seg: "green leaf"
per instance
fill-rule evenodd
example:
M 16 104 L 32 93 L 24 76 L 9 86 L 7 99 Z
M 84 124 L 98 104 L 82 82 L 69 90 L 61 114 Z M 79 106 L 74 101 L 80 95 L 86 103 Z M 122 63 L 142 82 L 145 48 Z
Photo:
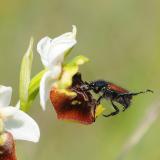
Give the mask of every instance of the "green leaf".
M 63 66 L 63 73 L 60 79 L 57 84 L 59 85 L 57 86 L 61 89 L 64 89 L 69 87 L 72 83 L 72 77 L 77 73 L 79 69 L 79 65 L 81 65 L 89 61 L 89 59 L 81 55 L 80 55 L 76 57 L 68 63 Z
M 28 90 L 30 82 L 30 78 L 32 65 L 33 57 L 33 50 L 32 52 L 33 44 L 33 37 L 32 39 L 31 37 L 29 46 L 27 50 L 27 51 L 23 57 L 21 65 L 20 74 L 19 90 L 20 102 L 21 109 L 23 110 L 23 108 L 25 104 L 28 100 Z
M 30 82 L 28 92 L 28 99 L 26 103 L 24 104 L 22 109 L 24 110 L 22 111 L 28 111 L 30 108 L 38 93 L 39 93 L 39 89 L 41 78 L 42 78 L 44 74 L 47 70 L 43 70 L 40 72 L 35 76 L 34 76 Z

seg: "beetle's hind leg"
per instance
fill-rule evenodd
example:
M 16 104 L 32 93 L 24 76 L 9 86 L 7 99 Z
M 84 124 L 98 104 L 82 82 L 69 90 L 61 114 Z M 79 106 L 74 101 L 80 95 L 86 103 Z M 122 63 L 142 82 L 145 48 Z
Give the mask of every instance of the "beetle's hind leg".
M 123 111 L 122 109 L 123 112 L 129 107 L 129 103 L 128 105 L 127 102 L 125 98 L 126 97 L 121 97 L 123 98 L 123 102 L 125 102 L 121 105 L 123 105 Z
M 152 90 L 148 89 L 145 91 L 136 92 L 134 93 L 135 92 L 131 93 L 133 92 L 129 93 L 122 93 L 118 95 L 120 96 L 126 96 L 124 95 L 135 96 L 141 94 L 148 93 L 146 92 L 154 93 Z
M 130 93 L 130 95 L 135 96 L 141 94 L 147 93 L 148 92 L 153 93 L 153 91 L 149 89 L 145 90 L 147 91 L 142 91 L 135 93 Z
M 118 107 L 114 104 L 112 100 L 111 99 L 111 103 L 113 107 L 115 110 L 116 111 L 109 113 L 111 114 L 105 115 L 103 114 L 104 117 L 107 117 L 116 115 L 120 112 L 119 111 Z

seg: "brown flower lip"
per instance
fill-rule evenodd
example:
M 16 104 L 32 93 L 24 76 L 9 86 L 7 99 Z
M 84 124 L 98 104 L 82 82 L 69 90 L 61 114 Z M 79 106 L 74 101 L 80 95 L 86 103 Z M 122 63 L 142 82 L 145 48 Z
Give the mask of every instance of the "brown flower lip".
M 86 91 L 81 89 L 81 86 L 85 84 L 84 83 L 82 80 L 81 75 L 80 73 L 75 74 L 72 79 L 73 81 L 71 87 L 68 88 L 67 91 L 71 91 L 76 93 L 77 95 L 76 97 L 72 97 L 66 94 L 67 93 L 60 92 L 60 90 L 54 86 L 50 92 L 50 99 L 52 103 L 57 114 L 57 118 L 63 120 L 69 120 L 78 122 L 84 124 L 93 124 L 91 123 L 95 122 L 95 112 L 97 104 L 95 99 L 92 96 L 90 92 Z
M 15 146 L 12 134 L 8 132 L 5 132 L 0 135 L 1 136 L 7 137 L 4 139 L 6 139 L 4 143 L 5 144 L 0 145 L 0 160 L 16 160 L 15 147 Z

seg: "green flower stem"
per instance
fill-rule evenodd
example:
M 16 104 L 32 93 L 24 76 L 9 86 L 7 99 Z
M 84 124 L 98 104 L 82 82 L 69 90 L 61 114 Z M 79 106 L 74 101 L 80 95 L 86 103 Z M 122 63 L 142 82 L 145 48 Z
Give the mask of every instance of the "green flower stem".
M 0 119 L 0 133 L 1 135 L 4 131 L 4 126 L 3 121 L 4 120 Z

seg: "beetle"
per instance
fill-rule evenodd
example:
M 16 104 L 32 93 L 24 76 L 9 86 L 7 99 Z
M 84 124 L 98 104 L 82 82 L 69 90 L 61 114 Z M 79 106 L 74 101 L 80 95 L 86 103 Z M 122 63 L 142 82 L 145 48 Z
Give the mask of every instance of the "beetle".
M 133 97 L 134 96 L 148 92 L 153 92 L 152 90 L 148 89 L 145 91 L 135 92 L 131 92 L 113 83 L 103 80 L 95 80 L 97 81 L 89 82 L 91 83 L 85 82 L 85 83 L 81 88 L 88 91 L 92 91 L 97 94 L 100 94 L 99 98 L 97 100 L 97 104 L 100 104 L 102 99 L 108 99 L 110 100 L 113 107 L 115 111 L 107 115 L 102 115 L 105 117 L 113 116 L 118 114 L 120 111 L 118 107 L 116 106 L 114 102 L 116 102 L 122 105 L 123 107 L 123 111 L 124 111 L 130 106 L 131 102 L 131 101 Z

